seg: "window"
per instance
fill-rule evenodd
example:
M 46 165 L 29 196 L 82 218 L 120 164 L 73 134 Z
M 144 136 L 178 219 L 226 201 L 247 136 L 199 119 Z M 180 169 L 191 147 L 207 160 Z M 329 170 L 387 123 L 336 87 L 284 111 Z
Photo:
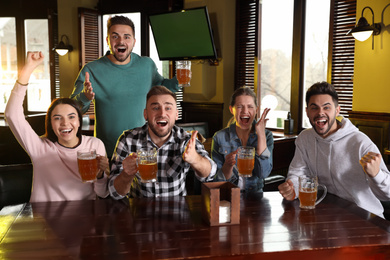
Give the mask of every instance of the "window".
M 306 119 L 304 95 L 307 89 L 314 83 L 320 81 L 329 81 L 334 84 L 340 96 L 341 114 L 347 117 L 352 105 L 352 87 L 354 39 L 345 35 L 348 30 L 354 26 L 356 13 L 356 0 L 326 0 L 322 1 L 310 0 L 296 0 L 292 1 L 284 0 L 237 0 L 236 63 L 236 73 L 235 88 L 245 85 L 260 89 L 258 94 L 262 109 L 270 106 L 274 111 L 269 113 L 267 126 L 271 128 L 282 128 L 288 111 L 291 111 L 298 131 L 310 126 Z M 333 46 L 329 51 L 328 46 Z M 259 63 L 259 71 L 256 70 Z
M 50 65 L 48 19 L 36 19 L 32 20 L 26 19 L 24 26 L 25 38 L 24 48 L 28 51 L 42 51 L 45 57 L 44 63 L 35 70 L 30 78 L 29 86 L 27 92 L 27 110 L 30 112 L 42 112 L 47 110 L 51 102 Z M 1 60 L 1 88 L 0 93 L 2 97 L 0 104 L 0 113 L 4 113 L 5 107 L 12 89 L 18 76 L 18 71 L 16 35 L 15 18 L 0 18 L 1 42 L 1 48 L 0 52 Z
M 271 108 L 268 117 L 269 119 L 267 123 L 268 127 L 279 128 L 283 127 L 284 121 L 290 109 L 291 79 L 292 55 L 293 25 L 293 18 L 294 10 L 293 1 L 289 0 L 262 0 L 261 25 L 261 78 L 260 82 L 261 96 L 261 109 Z
M 56 11 L 56 3 L 51 2 L 49 3 L 35 4 L 30 7 L 30 2 L 11 2 L 2 9 L 2 13 L 9 14 L 9 17 L 0 17 L 0 59 L 1 63 L 0 74 L 0 114 L 3 114 L 12 89 L 18 76 L 18 72 L 24 65 L 27 51 L 42 51 L 45 57 L 44 63 L 35 70 L 30 78 L 26 99 L 24 103 L 24 110 L 25 115 L 46 112 L 51 100 L 59 96 L 58 69 L 58 55 L 51 50 L 58 41 L 58 24 Z M 30 11 L 20 13 L 21 9 Z
M 267 126 L 274 128 L 284 128 L 284 120 L 291 109 L 290 105 L 291 99 L 292 46 L 293 44 L 293 22 L 294 8 L 293 1 L 285 0 L 262 0 L 261 25 L 261 30 L 262 34 L 261 41 L 261 106 L 262 110 L 267 107 L 271 108 L 268 118 Z M 330 0 L 326 0 L 318 2 L 317 0 L 306 0 L 304 43 L 304 51 L 303 55 L 304 59 L 303 80 L 304 93 L 315 82 L 327 80 L 327 66 L 329 23 Z M 303 127 L 309 127 L 310 125 L 305 112 L 305 104 L 301 108 L 301 114 L 303 117 Z
M 39 67 L 35 69 L 29 80 L 29 85 L 27 91 L 27 97 L 28 111 L 35 112 L 45 112 L 50 105 L 51 101 L 50 67 L 50 56 L 48 24 L 48 19 L 35 19 L 33 20 L 25 20 L 25 45 L 27 51 L 42 51 L 44 58 L 44 62 Z
M 304 67 L 304 86 L 303 105 L 301 112 L 303 116 L 303 123 L 302 127 L 305 128 L 310 127 L 310 123 L 306 115 L 305 109 L 306 105 L 305 100 L 305 94 L 308 88 L 316 82 L 327 81 L 328 48 L 329 42 L 330 4 L 330 0 L 324 0 L 320 1 L 316 0 L 306 0 L 305 30 Z
M 5 108 L 12 89 L 14 85 L 17 78 L 18 69 L 17 66 L 17 58 L 16 37 L 15 18 L 0 18 L 0 58 L 1 62 L 0 79 L 0 92 L 1 96 L 0 101 L 0 113 L 4 113 Z

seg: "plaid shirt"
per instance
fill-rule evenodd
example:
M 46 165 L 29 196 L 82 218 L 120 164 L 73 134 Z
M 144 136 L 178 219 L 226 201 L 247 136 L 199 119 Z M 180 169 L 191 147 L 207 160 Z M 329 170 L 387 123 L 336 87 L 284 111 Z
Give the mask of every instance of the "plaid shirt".
M 184 161 L 182 157 L 185 147 L 192 134 L 186 132 L 185 130 L 175 125 L 168 140 L 159 149 L 152 141 L 148 133 L 148 126 L 147 122 L 144 126 L 130 130 L 125 131 L 120 137 L 117 143 L 117 146 L 112 158 L 112 163 L 110 177 L 108 186 L 111 196 L 115 199 L 121 199 L 125 196 L 118 194 L 114 186 L 114 180 L 123 170 L 122 162 L 130 153 L 135 152 L 141 147 L 156 148 L 158 152 L 157 159 L 158 170 L 157 177 L 157 181 L 153 183 L 142 183 L 139 173 L 135 175 L 128 195 L 131 197 L 151 197 L 185 196 L 187 193 L 185 183 L 186 176 L 190 168 L 190 164 Z M 208 177 L 202 178 L 195 174 L 196 178 L 203 182 L 213 181 L 213 178 L 216 173 L 217 167 L 214 161 L 209 156 L 203 145 L 197 139 L 196 146 L 196 151 L 202 156 L 208 159 L 211 164 L 211 171 Z

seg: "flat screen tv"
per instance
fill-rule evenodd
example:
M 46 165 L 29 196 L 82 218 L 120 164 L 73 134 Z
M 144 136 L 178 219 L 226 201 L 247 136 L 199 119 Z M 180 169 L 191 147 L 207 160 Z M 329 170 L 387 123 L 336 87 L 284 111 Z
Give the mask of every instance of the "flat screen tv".
M 160 60 L 178 60 L 211 59 L 216 59 L 217 57 L 216 51 L 209 18 L 207 7 L 203 7 L 199 8 L 189 9 L 178 12 L 174 12 L 150 15 L 149 20 Z

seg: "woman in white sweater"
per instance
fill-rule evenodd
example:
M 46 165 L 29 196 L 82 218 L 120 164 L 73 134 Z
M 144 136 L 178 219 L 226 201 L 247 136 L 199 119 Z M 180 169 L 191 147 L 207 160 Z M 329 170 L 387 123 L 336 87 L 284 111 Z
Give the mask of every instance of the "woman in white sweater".
M 42 52 L 28 52 L 27 57 L 27 62 L 20 73 L 13 89 L 5 110 L 5 116 L 9 126 L 16 138 L 29 155 L 33 165 L 33 184 L 30 202 L 53 201 L 60 201 L 94 199 L 98 196 L 103 198 L 108 196 L 107 181 L 107 177 L 105 173 L 109 174 L 109 165 L 103 142 L 95 137 L 81 135 L 82 117 L 78 104 L 74 101 L 68 98 L 62 98 L 54 100 L 50 106 L 46 115 L 46 132 L 44 136 L 38 136 L 26 120 L 23 111 L 23 101 L 25 97 L 30 76 L 36 67 L 42 63 L 44 58 Z M 95 183 L 83 183 L 78 172 L 77 157 L 77 151 L 88 148 L 91 148 L 96 149 L 96 153 L 100 155 L 98 158 L 99 170 Z

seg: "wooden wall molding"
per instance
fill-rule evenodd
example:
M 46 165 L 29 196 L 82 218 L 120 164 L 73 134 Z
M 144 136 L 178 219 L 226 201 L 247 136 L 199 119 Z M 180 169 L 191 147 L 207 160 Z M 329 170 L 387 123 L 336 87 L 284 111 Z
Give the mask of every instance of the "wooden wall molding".
M 349 114 L 349 118 L 357 119 L 361 119 L 379 121 L 389 121 L 390 123 L 390 113 L 380 112 L 374 112 L 356 111 L 349 111 L 348 116 Z
M 389 159 L 387 153 L 390 146 L 390 113 L 376 112 L 354 111 L 349 111 L 349 117 L 350 121 L 361 131 L 367 135 L 377 146 L 381 153 L 384 159 L 387 164 L 389 163 Z

